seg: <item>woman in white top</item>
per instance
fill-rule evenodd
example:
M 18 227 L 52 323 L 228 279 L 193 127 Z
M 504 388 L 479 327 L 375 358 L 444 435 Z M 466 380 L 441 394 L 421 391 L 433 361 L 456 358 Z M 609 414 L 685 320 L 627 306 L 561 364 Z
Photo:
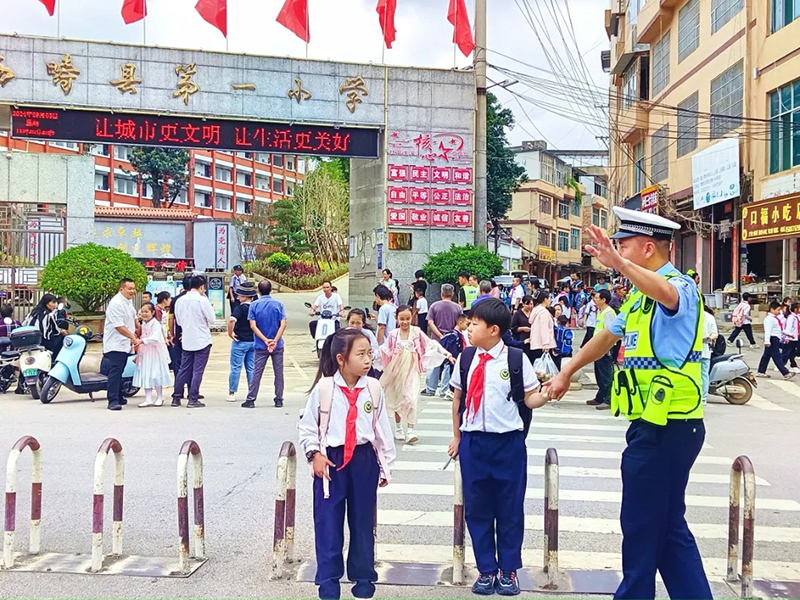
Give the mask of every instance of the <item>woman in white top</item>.
M 718 336 L 718 328 L 713 310 L 707 306 L 704 301 L 704 316 L 702 333 L 703 339 L 701 354 L 702 397 L 703 404 L 707 403 L 710 380 L 710 367 L 712 351 L 711 350 Z
M 392 292 L 393 298 L 392 302 L 394 306 L 398 306 L 398 290 L 396 282 L 393 278 L 392 272 L 388 269 L 384 269 L 382 272 L 382 278 L 379 282 L 380 285 L 384 285 L 386 287 Z

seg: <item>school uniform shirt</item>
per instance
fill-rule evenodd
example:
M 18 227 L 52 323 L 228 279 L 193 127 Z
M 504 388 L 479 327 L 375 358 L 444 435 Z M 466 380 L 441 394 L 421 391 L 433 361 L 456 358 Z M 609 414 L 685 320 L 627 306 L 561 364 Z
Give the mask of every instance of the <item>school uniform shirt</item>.
M 389 333 L 396 328 L 396 315 L 397 307 L 390 303 L 386 303 L 381 306 L 378 313 L 378 320 L 377 318 L 378 325 L 385 325 L 384 336 L 388 336 Z
M 428 312 L 428 303 L 425 297 L 416 298 L 416 308 L 419 315 L 423 315 L 427 316 Z
M 339 317 L 339 309 L 344 305 L 338 293 L 332 293 L 330 297 L 326 297 L 324 293 L 321 293 L 317 298 L 314 303 L 320 313 L 326 310 L 330 310 L 334 317 Z
M 782 329 L 779 321 L 776 316 L 771 313 L 768 313 L 765 318 L 763 323 L 764 331 L 765 343 L 771 343 L 771 338 L 775 337 L 780 340 L 782 335 Z
M 488 353 L 493 357 L 485 363 L 484 391 L 480 407 L 476 415 L 464 413 L 460 428 L 461 432 L 475 432 L 504 433 L 523 430 L 523 424 L 517 404 L 507 398 L 512 389 L 508 364 L 508 347 L 502 342 L 498 342 Z M 522 360 L 523 387 L 526 393 L 537 389 L 540 385 L 533 368 L 529 360 Z M 454 365 L 450 385 L 455 389 L 462 390 L 460 372 L 462 354 Z M 468 382 L 479 362 L 480 356 L 487 353 L 484 349 L 478 348 L 468 371 Z
M 346 424 L 349 402 L 340 387 L 348 387 L 341 374 L 338 370 L 334 376 L 333 395 L 327 437 L 327 447 L 344 446 L 346 437 Z M 299 425 L 299 441 L 305 453 L 320 449 L 319 430 L 319 384 L 317 384 L 310 394 Z M 355 388 L 362 389 L 357 400 L 358 414 L 356 422 L 356 441 L 357 445 L 375 442 L 375 432 L 373 428 L 373 419 L 374 401 L 367 386 L 367 377 L 363 376 L 357 382 Z M 385 400 L 381 391 L 378 423 L 387 444 L 383 454 L 390 469 L 396 457 L 396 452 L 393 435 L 385 405 Z
M 590 300 L 586 308 L 586 322 L 585 324 L 587 328 L 592 327 L 596 327 L 597 321 L 598 309 L 596 303 L 592 300 Z
M 800 321 L 795 313 L 790 313 L 786 320 L 783 330 L 784 342 L 793 342 L 798 340 L 798 332 Z
M 704 310 L 703 331 L 702 333 L 704 342 L 702 346 L 701 354 L 701 358 L 706 359 L 710 359 L 712 354 L 711 345 L 714 342 L 710 341 L 712 337 L 718 336 L 718 329 L 715 317 Z

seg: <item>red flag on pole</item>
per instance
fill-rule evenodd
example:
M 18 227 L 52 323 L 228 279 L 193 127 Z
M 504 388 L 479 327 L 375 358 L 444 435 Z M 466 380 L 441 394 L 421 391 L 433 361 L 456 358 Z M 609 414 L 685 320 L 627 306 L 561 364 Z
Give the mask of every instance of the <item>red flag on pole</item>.
M 453 41 L 465 56 L 469 56 L 474 51 L 474 42 L 468 14 L 466 7 L 465 0 L 450 0 L 448 15 L 448 20 L 454 27 L 454 32 Z
M 391 49 L 392 45 L 396 38 L 396 30 L 394 22 L 397 0 L 378 0 L 377 6 L 376 10 L 379 16 L 381 28 L 383 32 L 385 42 L 387 48 Z
M 227 39 L 227 0 L 198 0 L 195 8 L 203 19 L 221 31 Z
M 147 14 L 146 0 L 124 0 L 121 12 L 123 20 L 127 25 L 138 21 L 144 18 Z
M 40 1 L 46 8 L 48 12 L 49 16 L 53 16 L 55 11 L 56 0 L 40 0 Z
M 310 31 L 308 17 L 308 9 L 307 0 L 286 0 L 276 20 L 281 24 L 307 43 L 310 41 Z

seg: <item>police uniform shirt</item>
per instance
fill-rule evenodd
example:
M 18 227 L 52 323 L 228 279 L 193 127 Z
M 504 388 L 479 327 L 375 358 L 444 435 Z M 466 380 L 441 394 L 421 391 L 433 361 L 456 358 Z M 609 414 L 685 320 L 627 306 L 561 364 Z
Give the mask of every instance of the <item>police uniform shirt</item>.
M 349 402 L 339 386 L 348 387 L 338 370 L 333 378 L 334 385 L 327 436 L 327 447 L 344 446 L 346 437 L 346 425 Z M 367 386 L 367 376 L 361 376 L 354 389 L 362 389 L 357 400 L 358 414 L 356 424 L 357 445 L 375 442 L 375 433 L 373 427 L 373 418 L 374 402 Z M 318 427 L 319 411 L 319 384 L 317 384 L 310 394 L 299 425 L 299 441 L 305 452 L 320 448 Z M 380 412 L 377 423 L 383 432 L 387 445 L 384 451 L 384 455 L 390 469 L 396 456 L 396 451 L 384 399 L 383 392 L 381 392 L 380 405 Z
M 487 352 L 492 356 L 485 366 L 484 391 L 480 407 L 474 418 L 465 412 L 460 429 L 462 431 L 473 432 L 505 433 L 524 429 L 517 404 L 508 398 L 511 388 L 510 372 L 508 365 L 508 349 L 504 342 L 500 342 Z M 539 388 L 539 382 L 530 361 L 523 357 L 522 364 L 523 385 L 526 393 Z M 461 354 L 454 365 L 450 385 L 466 394 L 461 385 L 460 374 L 460 365 L 464 354 Z M 479 357 L 488 351 L 478 348 L 468 371 L 468 382 L 479 362 Z
M 693 280 L 684 274 L 667 280 L 678 292 L 678 308 L 672 312 L 660 304 L 654 309 L 651 332 L 652 347 L 654 352 L 664 365 L 674 368 L 680 368 L 691 352 L 695 342 L 699 318 L 699 301 L 697 288 Z M 637 334 L 626 336 L 625 332 L 627 313 L 636 309 L 646 298 L 640 297 L 632 306 L 623 305 L 623 309 L 608 329 L 616 336 L 625 338 L 623 344 L 626 349 L 635 349 L 638 343 Z M 662 276 L 679 271 L 669 261 L 655 272 Z

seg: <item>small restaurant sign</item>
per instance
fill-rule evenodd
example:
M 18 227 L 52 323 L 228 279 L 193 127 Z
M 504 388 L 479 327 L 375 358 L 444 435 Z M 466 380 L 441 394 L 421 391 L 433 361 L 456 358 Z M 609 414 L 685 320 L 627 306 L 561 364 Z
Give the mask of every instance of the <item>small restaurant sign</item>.
M 786 198 L 764 201 L 743 205 L 742 210 L 742 243 L 750 243 L 800 237 L 800 195 Z

